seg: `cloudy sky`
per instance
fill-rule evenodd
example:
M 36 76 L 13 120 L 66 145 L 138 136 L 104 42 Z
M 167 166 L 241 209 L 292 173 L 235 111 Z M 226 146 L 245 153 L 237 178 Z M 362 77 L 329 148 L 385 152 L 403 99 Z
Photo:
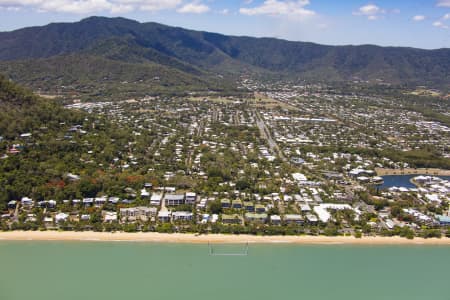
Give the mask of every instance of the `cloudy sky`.
M 134 0 L 0 0 L 0 31 L 7 31 L 34 25 L 43 25 L 53 22 L 73 22 L 92 15 L 111 16 L 120 16 L 144 22 L 151 21 L 193 29 L 236 35 L 264 36 L 334 45 L 353 44 L 375 44 L 387 46 L 406 46 L 424 48 L 450 48 L 450 0 L 377 0 L 371 1 L 347 0 Z

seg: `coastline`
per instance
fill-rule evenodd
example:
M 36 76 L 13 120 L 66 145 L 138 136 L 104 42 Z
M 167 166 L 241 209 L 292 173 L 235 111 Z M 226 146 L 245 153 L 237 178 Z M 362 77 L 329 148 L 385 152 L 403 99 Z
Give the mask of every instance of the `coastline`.
M 201 235 L 177 233 L 170 234 L 149 232 L 147 233 L 133 233 L 117 232 L 113 233 L 105 232 L 72 232 L 68 231 L 64 232 L 54 231 L 11 231 L 7 232 L 0 232 L 0 243 L 3 241 L 61 241 L 114 242 L 137 242 L 170 243 L 203 244 L 213 243 L 218 244 L 245 243 L 258 244 L 288 244 L 311 245 L 336 245 L 340 244 L 345 245 L 445 245 L 450 246 L 450 238 L 443 237 L 439 239 L 435 238 L 424 239 L 422 238 L 415 238 L 411 240 L 400 237 L 368 237 L 356 238 L 352 236 L 338 236 L 334 237 L 320 236 L 264 236 L 242 235 L 233 235 L 215 234 Z
M 399 175 L 422 175 L 443 176 L 450 176 L 450 170 L 443 169 L 429 168 L 419 168 L 415 169 L 413 168 L 397 169 L 379 168 L 375 168 L 375 171 L 378 176 Z

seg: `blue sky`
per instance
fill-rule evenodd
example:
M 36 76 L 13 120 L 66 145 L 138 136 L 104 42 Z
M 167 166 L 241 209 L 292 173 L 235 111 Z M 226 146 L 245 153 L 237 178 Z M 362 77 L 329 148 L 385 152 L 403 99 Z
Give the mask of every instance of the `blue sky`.
M 227 34 L 263 37 L 274 37 L 298 41 L 307 41 L 332 45 L 363 44 L 374 44 L 386 46 L 405 46 L 432 49 L 445 47 L 450 49 L 450 0 L 377 0 L 371 1 L 347 0 L 173 0 L 0 0 L 0 31 L 6 31 L 34 25 L 43 25 L 53 22 L 73 22 L 92 15 L 111 16 L 120 16 L 144 22 L 152 21 L 186 28 L 216 32 Z

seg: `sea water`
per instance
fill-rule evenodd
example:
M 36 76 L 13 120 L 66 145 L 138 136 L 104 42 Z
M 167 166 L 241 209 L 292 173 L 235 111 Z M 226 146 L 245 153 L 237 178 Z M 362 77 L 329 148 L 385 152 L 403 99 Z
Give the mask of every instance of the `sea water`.
M 366 246 L 332 245 L 315 246 L 311 245 L 249 245 L 248 255 L 234 256 L 210 256 L 208 245 L 117 242 L 18 242 L 0 241 L 0 300 L 57 300 L 103 299 L 107 300 L 124 299 L 224 299 L 229 300 L 246 299 L 301 299 L 368 300 L 372 299 L 399 300 L 450 299 L 449 285 L 450 247 L 442 246 Z M 242 245 L 237 245 L 233 251 L 241 251 Z

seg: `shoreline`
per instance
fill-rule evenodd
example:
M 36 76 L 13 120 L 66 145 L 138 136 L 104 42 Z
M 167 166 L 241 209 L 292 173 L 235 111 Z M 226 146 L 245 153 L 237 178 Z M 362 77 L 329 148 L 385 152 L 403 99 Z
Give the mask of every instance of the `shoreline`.
M 378 176 L 400 175 L 418 175 L 439 176 L 450 176 L 450 170 L 433 168 L 419 168 L 415 169 L 413 168 L 397 169 L 379 168 L 375 168 L 375 171 Z
M 178 233 L 171 234 L 150 232 L 146 233 L 133 233 L 117 232 L 113 233 L 105 232 L 96 232 L 88 231 L 84 232 L 56 231 L 11 231 L 7 232 L 0 232 L 0 243 L 3 241 L 74 241 L 97 242 L 139 242 L 162 243 L 197 244 L 231 244 L 235 243 L 264 244 L 287 244 L 310 245 L 445 245 L 450 246 L 450 238 L 443 237 L 439 239 L 435 238 L 426 239 L 417 237 L 411 240 L 400 237 L 380 237 L 382 236 L 356 238 L 352 236 L 338 236 L 334 237 L 320 236 L 264 236 L 242 235 L 233 235 L 215 234 L 201 235 Z

